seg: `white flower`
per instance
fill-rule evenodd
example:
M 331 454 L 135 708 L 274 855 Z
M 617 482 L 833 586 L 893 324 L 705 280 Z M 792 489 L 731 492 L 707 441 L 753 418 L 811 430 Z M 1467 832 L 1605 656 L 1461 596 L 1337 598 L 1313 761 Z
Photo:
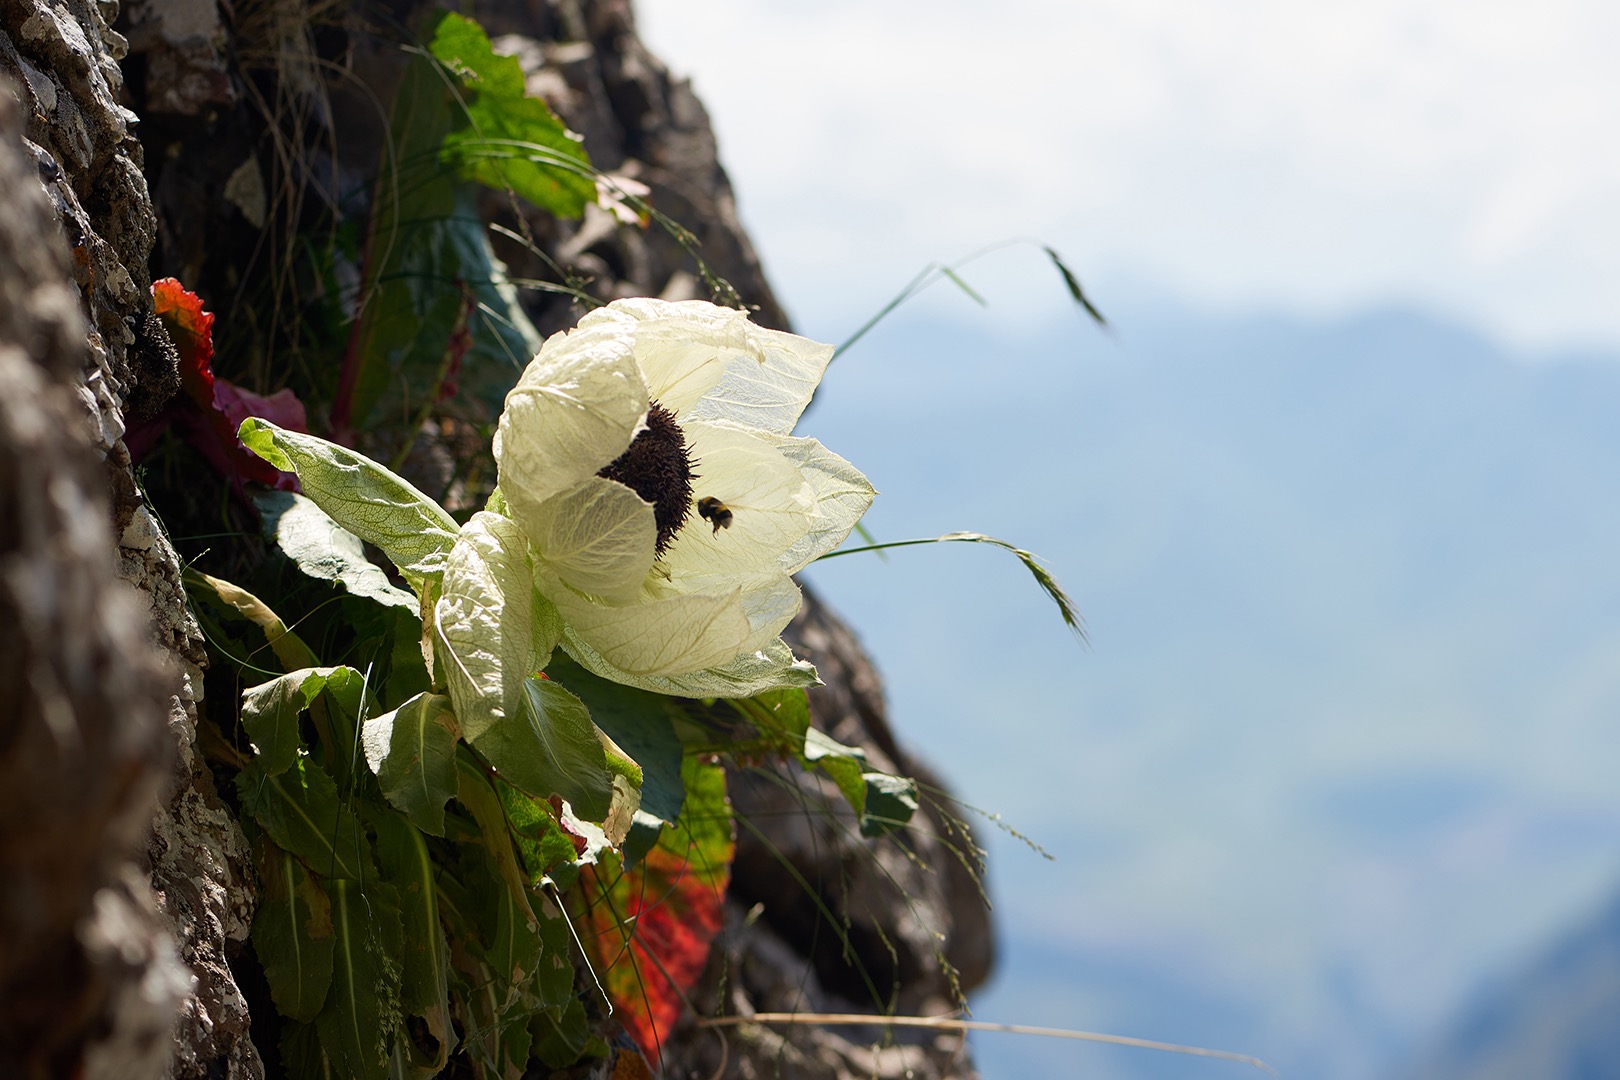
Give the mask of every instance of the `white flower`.
M 704 302 L 621 300 L 585 316 L 574 330 L 550 337 L 508 396 L 493 446 L 507 512 L 529 538 L 536 585 L 563 617 L 563 648 L 598 675 L 673 692 L 721 693 L 726 685 L 756 686 L 761 672 L 787 654 L 778 637 L 801 603 L 791 575 L 841 543 L 872 501 L 874 490 L 859 471 L 812 439 L 790 435 L 832 356 L 832 347 L 753 325 L 744 313 Z

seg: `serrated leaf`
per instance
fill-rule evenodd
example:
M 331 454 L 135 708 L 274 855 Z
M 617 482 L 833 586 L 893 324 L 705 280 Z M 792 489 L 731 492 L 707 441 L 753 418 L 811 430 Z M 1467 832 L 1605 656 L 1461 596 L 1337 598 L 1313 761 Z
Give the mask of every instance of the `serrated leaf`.
M 336 785 L 328 773 L 307 758 L 300 759 L 295 766 L 277 774 L 268 774 L 256 757 L 237 777 L 236 783 L 244 812 L 251 815 L 281 848 L 301 858 L 312 870 L 326 877 L 354 881 L 370 881 L 376 876 L 369 843 L 352 810 L 338 799 Z
M 355 881 L 335 880 L 330 884 L 334 944 L 332 985 L 327 1004 L 315 1021 L 323 1049 L 339 1074 L 361 1080 L 380 1080 L 387 1075 L 393 1035 L 399 1023 L 400 931 L 398 903 L 392 888 L 373 879 L 363 888 Z
M 464 177 L 501 191 L 509 188 L 522 198 L 560 218 L 577 218 L 596 197 L 596 184 L 581 139 L 573 135 L 542 100 L 527 95 L 525 75 L 517 58 L 496 54 L 486 33 L 474 21 L 450 12 L 437 25 L 429 49 L 462 85 L 464 107 L 443 144 L 443 159 L 456 165 Z
M 279 1013 L 294 1020 L 313 1021 L 323 1006 L 331 983 L 334 937 L 327 897 L 298 860 L 261 836 L 253 847 L 260 882 L 259 901 L 252 927 L 252 943 Z
M 362 744 L 367 761 L 386 799 L 421 830 L 436 836 L 444 836 L 444 804 L 455 795 L 458 782 L 455 760 L 460 734 L 448 697 L 421 693 L 393 711 L 365 722 L 362 733 Z
M 614 801 L 613 775 L 608 771 L 605 753 L 586 706 L 573 694 L 544 678 L 526 678 L 520 706 L 513 715 L 500 718 L 471 742 L 474 747 L 509 783 L 542 798 L 555 793 L 569 802 L 576 814 L 587 820 L 600 821 L 608 816 Z
M 375 545 L 392 561 L 420 597 L 429 580 L 437 580 L 461 529 L 444 509 L 404 479 L 355 451 L 313 436 L 287 431 L 260 419 L 244 420 L 239 434 L 244 445 L 280 469 L 296 472 L 306 495 L 337 522 L 360 539 Z
M 419 609 L 419 600 L 410 593 L 394 586 L 381 569 L 366 558 L 360 538 L 348 531 L 307 497 L 283 490 L 255 494 L 254 501 L 260 513 L 265 536 L 274 543 L 309 577 L 341 584 L 349 594 L 416 615 Z
M 538 884 L 545 875 L 556 867 L 570 863 L 581 853 L 581 848 L 562 828 L 554 815 L 549 802 L 531 796 L 503 781 L 497 780 L 495 786 L 510 826 L 514 841 L 522 857 L 529 884 Z
M 597 866 L 582 869 L 577 895 L 587 951 L 625 1027 L 649 1060 L 657 1060 L 661 1047 L 684 1008 L 684 997 L 703 973 L 712 941 L 723 923 L 723 904 L 736 845 L 723 768 L 688 758 L 685 771 L 686 804 L 680 819 L 663 831 L 657 844 L 635 869 L 624 870 L 615 856 L 606 852 Z

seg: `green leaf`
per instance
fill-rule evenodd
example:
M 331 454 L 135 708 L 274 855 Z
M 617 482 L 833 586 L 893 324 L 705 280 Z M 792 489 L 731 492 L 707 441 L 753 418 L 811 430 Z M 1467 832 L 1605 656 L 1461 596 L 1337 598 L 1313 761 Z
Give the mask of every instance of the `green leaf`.
M 439 916 L 435 861 L 421 833 L 398 815 L 380 810 L 371 819 L 376 836 L 378 858 L 383 879 L 398 892 L 403 938 L 400 1002 L 404 1010 L 423 1019 L 437 1046 L 433 1058 L 416 1066 L 435 1073 L 443 1068 L 456 1041 L 448 994 L 449 948 Z
M 334 936 L 328 899 L 297 858 L 260 836 L 253 849 L 260 882 L 259 901 L 252 927 L 253 949 L 264 971 L 276 1007 L 283 1016 L 302 1021 L 313 1021 L 325 1002 L 331 981 Z
M 308 668 L 288 674 L 245 691 L 241 716 L 264 771 L 270 775 L 283 772 L 294 764 L 302 744 L 297 719 L 302 712 L 315 706 L 322 696 L 344 716 L 352 719 L 358 713 L 364 688 L 364 678 L 357 670 L 346 666 Z
M 576 998 L 569 1000 L 565 1006 L 543 1010 L 535 1014 L 530 1027 L 534 1037 L 533 1054 L 550 1068 L 560 1070 L 576 1063 L 584 1054 L 590 1035 L 589 1023 L 582 1002 Z
M 260 513 L 264 532 L 308 577 L 340 583 L 349 594 L 418 615 L 420 603 L 412 594 L 391 584 L 383 570 L 366 558 L 360 539 L 340 525 L 309 498 L 292 492 L 271 491 L 255 494 L 254 501 Z
M 460 732 L 446 696 L 420 693 L 392 712 L 367 721 L 362 732 L 362 743 L 367 760 L 386 799 L 422 830 L 436 836 L 444 836 L 444 804 L 455 795 L 458 781 L 455 758 Z
M 327 877 L 352 881 L 372 881 L 376 875 L 368 841 L 352 810 L 338 799 L 336 786 L 330 775 L 307 758 L 300 759 L 294 767 L 277 774 L 268 774 L 257 757 L 238 776 L 236 782 L 244 811 L 258 821 L 278 846 L 302 859 L 314 871 Z
M 1101 327 L 1108 328 L 1108 323 L 1102 314 L 1085 295 L 1078 278 L 1065 263 L 1055 249 L 1050 246 L 1042 246 L 1053 265 L 1058 269 L 1073 300 L 1080 305 L 1093 320 Z
M 562 218 L 577 218 L 596 197 L 594 174 L 579 137 L 568 131 L 543 100 L 525 94 L 525 77 L 518 58 L 496 54 L 487 35 L 477 23 L 451 12 L 438 23 L 429 49 L 458 81 L 463 91 L 464 111 L 443 144 L 443 159 L 456 165 L 463 176 L 497 190 L 511 190 L 530 203 Z
M 863 778 L 865 771 L 865 754 L 862 749 L 841 744 L 813 727 L 806 731 L 803 748 L 803 758 L 807 764 L 816 766 L 832 778 L 852 810 L 863 817 L 865 812 L 866 786 Z
M 314 653 L 283 621 L 272 609 L 257 597 L 233 583 L 188 568 L 183 573 L 183 580 L 192 598 L 246 620 L 261 628 L 267 642 L 284 670 L 289 671 L 317 666 L 318 660 Z
M 608 771 L 606 755 L 584 703 L 560 686 L 542 677 L 525 679 L 521 707 L 512 715 L 501 718 L 471 742 L 475 748 L 510 783 L 539 798 L 556 794 L 567 800 L 580 818 L 599 822 L 607 817 L 613 805 L 613 775 Z
M 345 447 L 308 435 L 284 430 L 264 420 L 249 417 L 241 426 L 239 436 L 246 447 L 284 471 L 295 471 L 306 495 L 348 531 L 381 549 L 393 562 L 420 597 L 430 580 L 436 582 L 460 530 L 453 518 L 430 498 L 385 467 Z
M 640 766 L 640 809 L 666 822 L 677 818 L 685 796 L 681 780 L 682 746 L 672 723 L 680 714 L 680 705 L 668 697 L 603 679 L 586 670 L 566 656 L 557 655 L 545 670 L 552 681 L 574 693 L 585 704 L 594 723 Z
M 393 1035 L 399 1023 L 400 928 L 398 903 L 393 888 L 376 881 L 368 882 L 363 891 L 357 882 L 336 880 L 331 883 L 332 922 L 335 936 L 332 984 L 328 1002 L 315 1022 L 323 1048 L 340 1074 L 360 1080 L 382 1080 L 387 1074 Z
M 578 854 L 574 841 L 562 830 L 547 800 L 539 799 L 497 779 L 495 786 L 510 826 L 515 844 L 522 855 L 529 884 L 536 884 L 549 872 L 555 868 L 572 862 Z
M 458 780 L 457 800 L 472 813 L 478 826 L 484 848 L 496 866 L 515 904 L 527 909 L 529 880 L 519 864 L 503 806 L 484 770 L 467 752 L 457 754 Z M 531 911 L 529 919 L 535 921 Z
M 919 806 L 917 786 L 915 780 L 885 773 L 868 771 L 861 775 L 865 787 L 864 810 L 860 819 L 860 828 L 863 835 L 871 837 L 880 835 L 906 825 Z
M 439 160 L 456 117 L 466 118 L 456 96 L 468 96 L 436 60 L 422 52 L 409 58 L 395 101 L 378 175 L 367 241 L 360 305 L 333 408 L 334 426 L 369 430 L 380 423 L 412 427 L 435 408 L 475 424 L 492 424 L 521 369 L 538 350 L 541 339 L 524 312 L 503 265 L 495 258 L 476 204 L 475 189 Z
M 434 609 L 435 633 L 442 671 L 464 737 L 476 743 L 490 727 L 515 715 L 524 706 L 524 680 L 547 664 L 560 627 L 553 607 L 535 588 L 529 558 L 527 537 L 511 519 L 483 510 L 469 519 L 446 564 L 442 594 Z

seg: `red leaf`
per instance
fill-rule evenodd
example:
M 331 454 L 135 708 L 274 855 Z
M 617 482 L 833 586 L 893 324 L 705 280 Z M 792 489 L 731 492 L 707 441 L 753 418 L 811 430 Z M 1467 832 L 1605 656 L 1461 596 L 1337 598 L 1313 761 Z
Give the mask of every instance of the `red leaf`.
M 596 866 L 582 868 L 579 893 L 591 959 L 626 1029 L 644 1055 L 653 1061 L 685 1006 L 685 997 L 703 973 L 712 941 L 723 925 L 725 893 L 735 846 L 723 768 L 688 760 L 683 768 L 687 797 L 679 822 L 665 826 L 657 844 L 635 869 L 624 871 L 617 857 L 606 853 Z
M 297 490 L 297 480 L 292 474 L 281 472 L 240 444 L 236 434 L 242 421 L 251 416 L 266 419 L 284 428 L 304 432 L 308 430 L 305 408 L 289 388 L 266 397 L 216 378 L 212 371 L 214 314 L 204 310 L 201 299 L 172 277 L 153 282 L 154 310 L 163 323 L 179 355 L 182 384 L 191 407 L 173 408 L 169 420 L 178 420 L 187 438 L 214 468 L 240 488 L 244 482 L 251 481 L 286 490 Z

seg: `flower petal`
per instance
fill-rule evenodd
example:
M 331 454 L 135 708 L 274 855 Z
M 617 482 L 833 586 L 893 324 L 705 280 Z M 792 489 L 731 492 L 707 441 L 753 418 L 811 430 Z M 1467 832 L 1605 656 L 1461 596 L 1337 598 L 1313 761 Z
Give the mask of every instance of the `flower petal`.
M 789 433 L 809 402 L 835 349 L 789 333 L 762 328 L 749 321 L 748 313 L 699 301 L 674 302 L 643 298 L 618 301 L 583 318 L 580 325 L 615 323 L 634 335 L 635 351 L 651 397 L 684 419 L 724 420 L 783 435 Z
M 570 631 L 616 669 L 634 675 L 679 675 L 728 662 L 744 651 L 753 633 L 735 590 L 717 595 L 682 593 L 620 605 L 599 604 L 563 588 L 550 593 Z
M 734 587 L 734 582 L 751 574 L 781 573 L 783 556 L 801 542 L 816 524 L 815 490 L 798 468 L 765 435 L 726 424 L 694 422 L 684 425 L 695 462 L 694 496 L 718 498 L 731 512 L 730 525 L 717 529 L 698 517 L 688 520 L 660 562 L 674 586 L 682 590 L 715 592 Z
M 565 632 L 562 647 L 580 665 L 600 677 L 656 693 L 687 698 L 735 698 L 750 697 L 772 689 L 813 687 L 822 684 L 812 664 L 795 658 L 785 644 L 778 639 L 769 643 L 758 652 L 741 654 L 726 664 L 679 676 L 635 675 L 619 670 L 572 632 Z
M 591 476 L 573 488 L 516 516 L 547 569 L 576 591 L 611 600 L 630 600 L 637 594 L 654 561 L 657 532 L 653 507 L 628 487 L 603 477 Z
M 625 451 L 646 416 L 649 398 L 627 336 L 604 328 L 593 332 L 578 329 L 550 337 L 507 397 L 494 442 L 501 490 L 521 521 L 522 514 L 591 477 Z
M 829 450 L 814 438 L 766 435 L 766 439 L 786 458 L 797 466 L 812 489 L 816 510 L 814 525 L 783 555 L 782 568 L 789 573 L 795 573 L 816 559 L 839 546 L 872 504 L 877 493 L 864 475 L 845 459 Z
M 536 592 L 527 554 L 528 542 L 515 522 L 485 510 L 470 518 L 451 550 L 444 571 L 443 590 L 434 612 L 441 658 L 439 663 L 464 737 L 471 742 L 517 705 L 523 692 L 523 679 L 545 666 L 562 630 L 552 606 Z

